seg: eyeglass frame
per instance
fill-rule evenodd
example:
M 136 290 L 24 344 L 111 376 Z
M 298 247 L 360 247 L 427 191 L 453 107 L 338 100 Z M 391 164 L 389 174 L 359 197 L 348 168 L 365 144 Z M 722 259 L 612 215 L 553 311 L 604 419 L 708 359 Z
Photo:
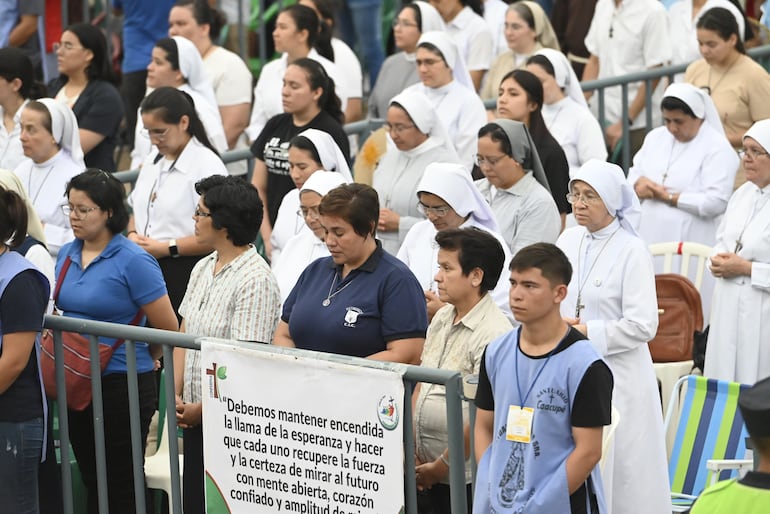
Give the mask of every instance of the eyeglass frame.
M 212 217 L 212 213 L 210 212 L 203 212 L 198 205 L 195 209 L 192 216 L 197 217 Z
M 586 206 L 596 204 L 597 201 L 603 201 L 599 195 L 586 197 L 580 194 L 575 194 L 570 192 L 565 195 L 567 200 L 570 205 L 573 205 L 579 201 L 586 205 Z
M 748 149 L 744 147 L 737 151 L 739 158 L 743 159 L 748 156 L 751 160 L 755 160 L 764 155 L 770 155 L 770 153 L 763 151 L 759 151 L 752 149 Z
M 301 207 L 297 209 L 296 214 L 303 219 L 309 216 L 313 219 L 320 219 L 320 214 L 318 206 L 314 207 L 308 207 L 310 208 Z
M 91 212 L 95 210 L 101 210 L 101 207 L 97 206 L 93 207 L 74 207 L 70 205 L 66 204 L 60 206 L 61 211 L 65 216 L 70 217 L 75 213 L 75 219 L 81 220 L 85 220 L 88 215 Z
M 446 216 L 453 208 L 447 204 L 439 207 L 435 207 L 427 206 L 418 200 L 417 205 L 418 211 L 427 216 L 431 213 L 438 218 L 442 218 Z
M 417 127 L 413 124 L 411 125 L 406 125 L 398 124 L 392 125 L 386 121 L 382 126 L 383 126 L 385 130 L 389 133 L 393 133 L 400 134 L 406 130 Z
M 493 158 L 476 154 L 473 155 L 473 159 L 475 164 L 480 168 L 484 165 L 489 165 L 492 169 L 498 164 L 506 157 L 511 157 L 504 153 L 500 155 Z
M 145 128 L 141 129 L 141 134 L 146 137 L 150 140 L 164 141 L 171 127 L 167 127 L 164 129 L 149 129 Z

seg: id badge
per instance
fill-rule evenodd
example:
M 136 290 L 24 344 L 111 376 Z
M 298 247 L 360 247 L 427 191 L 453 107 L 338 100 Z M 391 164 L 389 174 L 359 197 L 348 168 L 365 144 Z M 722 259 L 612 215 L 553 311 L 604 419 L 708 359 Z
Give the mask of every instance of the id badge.
M 527 443 L 531 442 L 532 425 L 534 413 L 534 409 L 529 407 L 520 407 L 515 405 L 511 405 L 508 412 L 506 431 L 506 440 Z

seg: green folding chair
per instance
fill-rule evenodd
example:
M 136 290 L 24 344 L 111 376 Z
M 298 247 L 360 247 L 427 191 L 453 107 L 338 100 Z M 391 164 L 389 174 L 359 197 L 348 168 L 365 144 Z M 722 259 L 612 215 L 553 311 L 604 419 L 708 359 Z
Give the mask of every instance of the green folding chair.
M 681 410 L 676 427 L 676 434 L 669 461 L 669 473 L 673 512 L 686 512 L 700 493 L 710 484 L 737 476 L 737 469 L 721 469 L 708 465 L 709 461 L 744 459 L 746 452 L 746 439 L 748 435 L 737 402 L 740 390 L 749 386 L 737 383 L 705 378 L 701 376 L 688 375 L 677 381 L 670 399 L 665 420 L 666 433 L 678 406 Z

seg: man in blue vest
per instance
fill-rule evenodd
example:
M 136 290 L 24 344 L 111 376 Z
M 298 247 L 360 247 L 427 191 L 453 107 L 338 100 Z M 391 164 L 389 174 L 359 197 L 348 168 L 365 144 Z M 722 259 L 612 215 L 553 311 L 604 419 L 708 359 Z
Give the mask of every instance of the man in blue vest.
M 703 492 L 692 507 L 691 514 L 705 514 L 731 512 L 746 514 L 763 514 L 770 511 L 770 376 L 758 382 L 752 387 L 742 391 L 739 396 L 738 404 L 756 453 L 760 456 L 757 470 L 749 472 L 741 479 L 726 480 L 718 483 Z
M 606 513 L 601 480 L 597 466 L 601 456 L 603 426 L 610 424 L 613 378 L 610 370 L 583 334 L 570 327 L 560 316 L 560 304 L 566 296 L 573 269 L 564 253 L 553 244 L 539 243 L 521 249 L 510 262 L 510 307 L 521 327 L 490 343 L 482 357 L 476 403 L 478 410 L 474 430 L 478 470 L 473 513 Z

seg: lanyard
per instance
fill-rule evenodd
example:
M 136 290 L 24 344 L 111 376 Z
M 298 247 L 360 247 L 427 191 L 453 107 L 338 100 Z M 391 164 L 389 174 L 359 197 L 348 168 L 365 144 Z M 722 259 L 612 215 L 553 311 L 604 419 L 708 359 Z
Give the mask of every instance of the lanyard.
M 526 401 L 540 376 L 552 356 L 561 346 L 564 339 L 561 340 L 548 354 L 545 361 L 539 369 L 526 394 L 522 397 L 519 379 L 518 360 L 518 356 L 521 351 L 520 342 L 521 331 L 519 331 L 519 339 L 515 355 L 515 363 L 516 381 L 517 389 L 521 403 L 522 408 L 526 405 Z

